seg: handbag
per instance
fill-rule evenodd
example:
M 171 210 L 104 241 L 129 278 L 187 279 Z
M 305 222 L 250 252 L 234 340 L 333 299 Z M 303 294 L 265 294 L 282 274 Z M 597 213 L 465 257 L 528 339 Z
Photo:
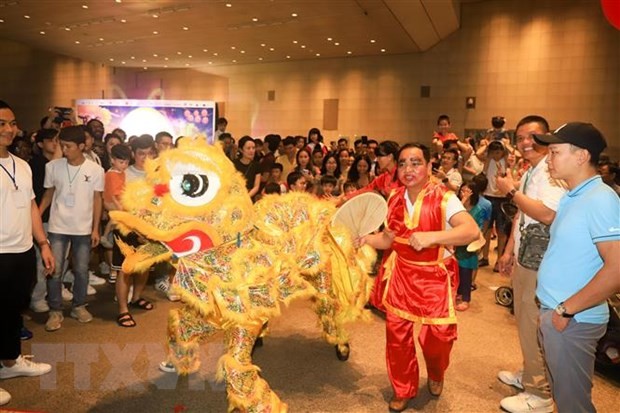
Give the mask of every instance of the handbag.
M 524 214 L 521 212 L 519 229 L 521 233 L 521 241 L 517 257 L 518 263 L 522 266 L 531 270 L 537 271 L 549 244 L 550 238 L 550 226 L 542 223 L 534 223 L 524 226 Z M 524 186 L 524 193 L 532 171 L 531 167 L 527 174 Z
M 539 267 L 550 240 L 550 226 L 540 223 L 532 223 L 523 228 L 523 214 L 522 214 L 520 230 L 521 234 L 521 241 L 517 258 L 520 265 L 531 270 L 537 271 Z

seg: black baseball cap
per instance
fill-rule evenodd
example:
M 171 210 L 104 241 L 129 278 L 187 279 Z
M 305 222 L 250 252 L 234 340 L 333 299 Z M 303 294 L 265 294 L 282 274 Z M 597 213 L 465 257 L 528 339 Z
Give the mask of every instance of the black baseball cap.
M 600 154 L 607 146 L 606 140 L 600 131 L 590 123 L 578 122 L 571 122 L 563 125 L 558 128 L 550 134 L 534 135 L 535 140 L 541 145 L 558 144 L 566 143 L 575 145 L 580 148 L 588 150 L 593 158 L 597 158 Z

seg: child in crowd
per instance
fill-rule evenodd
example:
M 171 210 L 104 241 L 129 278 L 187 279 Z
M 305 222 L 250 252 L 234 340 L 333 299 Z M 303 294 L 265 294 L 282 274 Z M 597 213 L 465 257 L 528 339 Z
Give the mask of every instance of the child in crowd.
M 289 191 L 293 191 L 306 192 L 307 182 L 305 177 L 302 173 L 297 171 L 292 171 L 287 177 L 287 184 Z
M 455 307 L 457 311 L 463 311 L 468 310 L 471 297 L 473 273 L 478 267 L 478 251 L 467 252 L 467 246 L 457 246 L 455 255 L 458 261 L 459 269 L 459 284 L 457 292 L 457 303 Z M 479 204 L 479 194 L 478 187 L 475 183 L 469 182 L 462 186 L 459 192 L 459 197 L 464 206 L 477 223 L 482 232 L 490 217 Z
M 131 149 L 127 146 L 122 144 L 113 146 L 111 150 L 111 167 L 105 175 L 105 181 L 103 197 L 105 211 L 123 210 L 120 198 L 125 186 L 125 170 L 129 167 L 129 163 L 131 159 Z M 114 240 L 112 231 L 114 226 L 111 220 L 108 220 L 100 243 L 106 248 L 112 249 Z M 116 283 L 117 271 L 111 269 L 109 279 L 110 283 Z
M 329 199 L 333 197 L 333 193 L 338 184 L 338 179 L 333 176 L 329 175 L 325 175 L 320 178 L 321 192 L 320 199 Z
M 274 194 L 278 194 L 278 195 L 282 194 L 280 184 L 273 182 L 268 182 L 265 186 L 263 190 L 263 195 Z
M 269 177 L 267 183 L 274 183 L 278 185 L 280 189 L 279 193 L 283 194 L 287 192 L 287 188 L 285 182 L 282 181 L 283 165 L 277 162 L 272 164 Z
M 343 189 L 345 196 L 347 196 L 353 193 L 359 189 L 359 188 L 356 183 L 351 181 L 344 182 Z

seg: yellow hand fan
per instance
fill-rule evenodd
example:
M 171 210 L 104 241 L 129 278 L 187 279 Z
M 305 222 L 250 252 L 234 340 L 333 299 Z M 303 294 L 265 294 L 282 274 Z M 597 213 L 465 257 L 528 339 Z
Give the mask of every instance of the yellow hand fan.
M 339 208 L 332 219 L 332 226 L 337 225 L 342 225 L 348 229 L 354 239 L 372 232 L 378 229 L 385 220 L 387 215 L 387 203 L 381 195 L 373 192 L 368 192 L 356 196 L 348 201 Z

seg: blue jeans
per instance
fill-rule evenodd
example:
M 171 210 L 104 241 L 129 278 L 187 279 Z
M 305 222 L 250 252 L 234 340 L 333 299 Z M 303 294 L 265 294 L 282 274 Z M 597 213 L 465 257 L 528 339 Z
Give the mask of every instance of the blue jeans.
M 85 304 L 88 281 L 88 266 L 90 257 L 91 245 L 91 235 L 70 235 L 51 233 L 51 231 L 48 235 L 56 264 L 53 276 L 47 279 L 48 304 L 51 310 L 58 311 L 62 311 L 62 277 L 65 266 L 65 259 L 69 246 L 71 246 L 72 267 L 75 279 L 73 286 L 73 301 L 72 306 L 77 307 Z

